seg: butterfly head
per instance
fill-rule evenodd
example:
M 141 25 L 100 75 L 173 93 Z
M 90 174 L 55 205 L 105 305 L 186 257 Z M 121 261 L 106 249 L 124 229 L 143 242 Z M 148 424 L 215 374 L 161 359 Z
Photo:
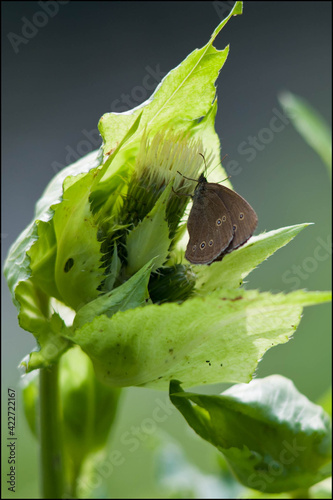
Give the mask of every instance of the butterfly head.
M 202 184 L 207 183 L 207 180 L 203 173 L 202 172 L 198 180 L 198 185 Z

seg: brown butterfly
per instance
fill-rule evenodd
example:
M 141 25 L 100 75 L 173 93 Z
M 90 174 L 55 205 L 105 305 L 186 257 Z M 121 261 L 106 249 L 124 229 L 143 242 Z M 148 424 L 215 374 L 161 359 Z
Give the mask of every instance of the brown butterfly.
M 258 218 L 254 210 L 245 199 L 235 192 L 217 183 L 209 183 L 202 173 L 198 179 L 193 198 L 193 205 L 188 219 L 187 226 L 190 238 L 186 250 L 185 256 L 192 264 L 209 264 L 217 260 L 221 260 L 225 254 L 231 252 L 245 243 L 252 235 L 257 225 Z

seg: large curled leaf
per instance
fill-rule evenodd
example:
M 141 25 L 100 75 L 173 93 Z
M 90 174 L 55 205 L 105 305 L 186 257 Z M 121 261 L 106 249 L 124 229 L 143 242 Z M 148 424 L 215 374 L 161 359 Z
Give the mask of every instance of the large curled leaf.
M 145 128 L 151 133 L 154 133 L 166 125 L 175 129 L 192 131 L 194 135 L 208 126 L 210 144 L 216 148 L 214 152 L 215 162 L 219 155 L 219 141 L 214 129 L 210 129 L 211 119 L 199 124 L 202 117 L 209 116 L 215 116 L 216 110 L 216 102 L 214 103 L 216 89 L 214 83 L 228 55 L 229 47 L 221 51 L 217 50 L 213 45 L 214 40 L 221 30 L 231 17 L 242 13 L 242 2 L 236 2 L 230 13 L 218 26 L 213 33 L 209 42 L 204 47 L 195 50 L 177 67 L 168 73 L 150 98 L 138 107 L 126 113 L 108 113 L 103 115 L 99 123 L 99 129 L 104 141 L 104 155 L 114 150 L 124 133 L 128 129 L 140 112 L 142 112 L 142 118 L 137 132 L 131 139 L 125 148 L 134 148 L 131 154 L 134 154 L 138 140 Z M 121 154 L 117 161 L 122 162 Z
M 198 296 L 179 304 L 146 305 L 146 307 L 117 313 L 110 318 L 104 315 L 97 317 L 91 322 L 76 330 L 71 340 L 78 344 L 92 359 L 98 376 L 105 383 L 116 386 L 142 385 L 165 389 L 171 379 L 177 378 L 187 386 L 224 382 L 249 381 L 260 359 L 268 348 L 286 342 L 295 331 L 300 320 L 303 306 L 329 301 L 331 294 L 323 292 L 309 292 L 299 291 L 284 295 L 241 290 L 218 290 L 205 297 Z
M 204 439 L 210 442 L 222 452 L 236 476 L 244 485 L 267 493 L 288 491 L 309 487 L 330 475 L 329 465 L 331 460 L 331 425 L 329 417 L 320 406 L 311 403 L 306 397 L 299 393 L 291 381 L 279 375 L 275 375 L 260 379 L 254 380 L 248 384 L 240 384 L 232 387 L 219 396 L 210 396 L 183 392 L 178 381 L 172 381 L 170 385 L 170 399 L 194 430 Z

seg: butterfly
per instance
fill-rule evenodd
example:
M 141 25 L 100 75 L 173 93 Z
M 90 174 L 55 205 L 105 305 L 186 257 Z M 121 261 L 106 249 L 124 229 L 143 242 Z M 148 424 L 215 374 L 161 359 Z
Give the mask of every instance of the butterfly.
M 229 253 L 246 243 L 253 233 L 257 225 L 258 219 L 256 213 L 247 201 L 234 191 L 222 185 L 215 183 L 209 183 L 202 173 L 198 179 L 193 198 L 193 205 L 188 219 L 187 226 L 189 234 L 189 241 L 186 250 L 185 256 L 188 261 L 194 264 L 209 264 L 217 260 L 221 260 L 225 254 Z

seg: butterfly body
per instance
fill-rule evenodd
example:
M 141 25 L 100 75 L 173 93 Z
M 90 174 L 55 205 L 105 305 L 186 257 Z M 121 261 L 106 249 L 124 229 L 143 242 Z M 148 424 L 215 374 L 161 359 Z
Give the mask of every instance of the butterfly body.
M 225 254 L 230 252 L 242 245 L 251 237 L 257 225 L 257 215 L 247 201 L 235 192 L 219 184 L 213 183 L 208 183 L 206 178 L 201 173 L 193 197 L 193 205 L 188 220 L 187 226 L 190 237 L 185 256 L 192 264 L 209 264 L 216 260 L 221 260 Z

